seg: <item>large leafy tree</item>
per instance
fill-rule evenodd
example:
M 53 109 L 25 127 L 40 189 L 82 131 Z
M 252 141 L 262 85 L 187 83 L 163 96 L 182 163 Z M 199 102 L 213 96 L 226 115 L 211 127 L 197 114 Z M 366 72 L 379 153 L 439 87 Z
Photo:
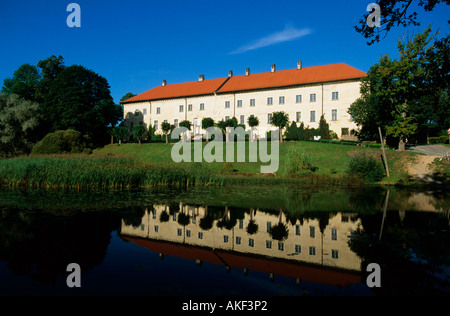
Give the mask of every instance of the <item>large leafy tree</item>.
M 274 112 L 272 116 L 271 124 L 274 126 L 279 128 L 280 138 L 280 140 L 278 141 L 282 142 L 282 130 L 288 125 L 289 121 L 289 115 L 283 111 L 278 111 L 280 112 Z
M 432 44 L 436 35 L 431 34 L 430 26 L 421 34 L 416 35 L 414 39 L 404 43 L 399 41 L 398 47 L 400 54 L 398 60 L 393 60 L 387 55 L 383 56 L 378 63 L 372 66 L 368 72 L 368 76 L 362 80 L 361 89 L 361 97 L 349 107 L 349 112 L 360 127 L 359 136 L 363 139 L 378 139 L 378 127 L 380 127 L 391 136 L 396 137 L 399 142 L 399 148 L 404 150 L 404 142 L 411 137 L 421 139 L 425 138 L 430 134 L 445 128 L 450 122 L 450 109 L 448 99 L 448 61 L 444 57 L 449 55 L 448 37 Z
M 36 103 L 22 98 L 15 94 L 7 95 L 0 92 L 0 156 L 6 157 L 21 154 L 26 154 L 30 153 L 33 145 L 38 139 L 36 139 L 36 131 L 39 126 L 39 105 Z
M 37 101 L 37 99 L 39 88 L 39 82 L 41 78 L 41 75 L 37 67 L 29 64 L 23 64 L 14 72 L 12 78 L 5 78 L 3 86 L 1 92 L 8 95 L 15 94 L 24 99 L 32 101 Z
M 107 142 L 108 126 L 115 125 L 122 115 L 120 106 L 114 104 L 109 90 L 110 86 L 105 78 L 82 66 L 74 65 L 65 68 L 53 79 L 46 97 L 42 105 L 43 114 L 45 115 L 47 125 L 50 131 L 62 130 L 70 128 L 81 132 L 81 133 L 89 135 L 95 144 L 101 144 Z
M 380 20 L 380 27 L 370 27 L 367 23 L 367 16 L 371 13 L 368 13 L 360 18 L 358 25 L 354 26 L 355 30 L 369 40 L 366 44 L 371 45 L 378 42 L 383 38 L 385 38 L 392 29 L 399 26 L 406 27 L 409 25 L 419 26 L 421 22 L 417 20 L 417 12 L 412 10 L 417 10 L 418 7 L 426 12 L 430 12 L 434 10 L 438 4 L 443 3 L 450 5 L 450 0 L 395 0 L 379 0 L 375 2 L 380 6 L 381 19 Z

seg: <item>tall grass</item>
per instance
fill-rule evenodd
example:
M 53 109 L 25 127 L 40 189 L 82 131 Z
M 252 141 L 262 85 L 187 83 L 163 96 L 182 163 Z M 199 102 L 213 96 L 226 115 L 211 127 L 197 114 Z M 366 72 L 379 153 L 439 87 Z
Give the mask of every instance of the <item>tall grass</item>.
M 197 185 L 207 185 L 220 184 L 220 180 L 205 165 L 191 164 L 155 164 L 147 163 L 130 158 L 101 156 L 73 155 L 59 156 L 44 156 L 22 157 L 0 160 L 0 184 L 12 187 L 53 188 L 83 189 L 98 188 L 109 188 L 118 189 L 138 187 L 151 187 L 164 186 L 185 187 Z

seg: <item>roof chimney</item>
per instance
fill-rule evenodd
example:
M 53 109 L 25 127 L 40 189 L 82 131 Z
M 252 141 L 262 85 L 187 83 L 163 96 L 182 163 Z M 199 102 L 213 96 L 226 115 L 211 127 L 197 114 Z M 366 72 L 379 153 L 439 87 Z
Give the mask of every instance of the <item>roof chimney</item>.
M 297 63 L 297 68 L 298 70 L 302 69 L 302 62 L 300 59 Z
M 271 72 L 274 73 L 276 69 L 276 67 L 274 63 L 271 67 Z
M 249 76 L 250 74 L 250 68 L 246 68 L 245 73 L 246 76 Z
M 232 77 L 233 76 L 233 72 L 231 69 L 228 73 L 228 77 Z
M 204 75 L 199 75 L 198 80 L 199 81 L 204 81 Z
M 166 86 L 167 85 L 167 81 L 165 80 L 162 81 L 162 86 Z

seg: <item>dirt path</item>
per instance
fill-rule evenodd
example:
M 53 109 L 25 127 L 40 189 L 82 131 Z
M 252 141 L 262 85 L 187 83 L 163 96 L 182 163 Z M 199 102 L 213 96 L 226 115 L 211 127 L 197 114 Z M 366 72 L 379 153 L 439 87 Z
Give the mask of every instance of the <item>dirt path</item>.
M 434 160 L 440 156 L 418 155 L 416 158 L 415 162 L 413 163 L 408 164 L 408 171 L 412 177 L 413 177 L 419 180 L 426 181 L 428 182 L 433 181 L 433 167 L 430 165 Z

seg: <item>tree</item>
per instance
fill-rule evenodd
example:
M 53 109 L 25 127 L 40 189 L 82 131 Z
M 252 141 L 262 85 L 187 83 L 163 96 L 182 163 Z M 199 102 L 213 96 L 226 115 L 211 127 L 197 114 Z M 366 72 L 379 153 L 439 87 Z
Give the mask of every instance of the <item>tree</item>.
M 113 128 L 113 134 L 116 139 L 118 139 L 120 145 L 122 140 L 124 140 L 128 135 L 128 129 L 124 126 L 117 126 Z
M 161 128 L 165 135 L 166 139 L 166 145 L 168 142 L 168 134 L 171 130 L 172 126 L 171 124 L 167 122 L 163 122 L 161 125 Z
M 250 140 L 253 141 L 254 139 L 254 128 L 258 126 L 259 125 L 259 121 L 258 117 L 254 116 L 255 115 L 250 115 L 247 120 L 248 123 L 251 129 L 251 135 Z
M 8 95 L 0 93 L 0 156 L 8 157 L 20 154 L 29 154 L 33 145 L 38 139 L 36 137 L 36 132 L 39 126 L 40 113 L 39 112 L 39 106 L 37 103 L 21 98 L 17 95 L 14 94 Z
M 114 126 L 121 118 L 123 114 L 120 106 L 114 103 L 110 93 L 110 86 L 105 78 L 82 66 L 74 65 L 69 67 L 65 67 L 51 83 L 49 91 L 42 105 L 43 114 L 46 120 L 46 124 L 49 131 L 64 130 L 69 128 L 74 129 L 84 134 L 88 134 L 96 145 L 100 145 L 106 143 L 108 139 L 108 126 Z
M 184 120 L 180 122 L 179 125 L 180 127 L 184 127 L 188 129 L 189 130 L 191 130 L 191 126 L 192 126 L 191 122 L 187 120 Z
M 410 13 L 410 6 L 416 1 L 410 0 L 401 0 L 397 1 L 387 0 L 378 0 L 377 3 L 379 4 L 382 17 L 380 21 L 380 27 L 369 27 L 367 23 L 367 14 L 360 19 L 358 25 L 354 26 L 355 30 L 369 40 L 366 44 L 371 45 L 380 41 L 380 37 L 384 34 L 383 38 L 385 38 L 392 28 L 400 26 L 405 27 L 409 25 L 419 26 L 421 24 L 417 20 L 417 12 Z M 425 12 L 431 12 L 440 3 L 450 4 L 450 0 L 419 0 L 418 6 L 423 8 Z
M 139 147 L 141 144 L 141 140 L 145 135 L 147 131 L 146 127 L 143 125 L 137 125 L 133 127 L 133 136 L 138 140 L 139 144 Z
M 133 97 L 137 95 L 130 92 L 126 93 L 120 100 L 120 101 L 124 101 Z
M 39 88 L 39 83 L 41 76 L 37 67 L 29 64 L 23 64 L 14 72 L 12 78 L 5 78 L 3 86 L 1 92 L 8 95 L 15 94 L 22 98 L 26 100 L 33 101 L 37 101 L 37 97 Z
M 209 117 L 206 117 L 202 119 L 202 129 L 206 130 L 211 127 L 213 127 L 215 123 L 213 119 Z M 207 131 L 206 133 L 206 139 L 207 143 L 209 140 L 209 136 Z
M 404 148 L 404 143 L 410 135 L 419 138 L 424 136 L 416 133 L 428 134 L 429 131 L 436 131 L 446 128 L 446 124 L 450 123 L 449 118 L 450 114 L 448 98 L 448 71 L 441 68 L 448 66 L 448 61 L 444 57 L 449 55 L 448 38 L 431 44 L 437 34 L 432 35 L 430 26 L 421 34 L 416 35 L 414 39 L 405 42 L 399 41 L 398 48 L 400 53 L 397 60 L 392 60 L 386 55 L 381 58 L 379 62 L 371 67 L 361 85 L 361 97 L 350 106 L 349 111 L 355 122 L 360 128 L 359 137 L 363 139 L 378 139 L 378 127 L 391 136 L 396 137 L 400 149 Z
M 272 116 L 271 124 L 274 126 L 279 128 L 280 138 L 280 140 L 278 141 L 282 142 L 282 129 L 286 127 L 288 125 L 289 119 L 289 115 L 283 111 L 278 111 L 280 112 L 274 112 Z
M 61 56 L 56 57 L 54 54 L 46 59 L 38 61 L 37 67 L 41 69 L 41 75 L 42 77 L 39 83 L 38 95 L 38 99 L 41 104 L 46 98 L 50 88 L 52 82 L 61 72 L 65 68 L 64 61 L 63 57 Z
M 319 123 L 319 137 L 320 135 L 322 139 L 330 139 L 330 132 L 329 125 L 326 121 L 324 115 L 325 114 L 322 114 Z

